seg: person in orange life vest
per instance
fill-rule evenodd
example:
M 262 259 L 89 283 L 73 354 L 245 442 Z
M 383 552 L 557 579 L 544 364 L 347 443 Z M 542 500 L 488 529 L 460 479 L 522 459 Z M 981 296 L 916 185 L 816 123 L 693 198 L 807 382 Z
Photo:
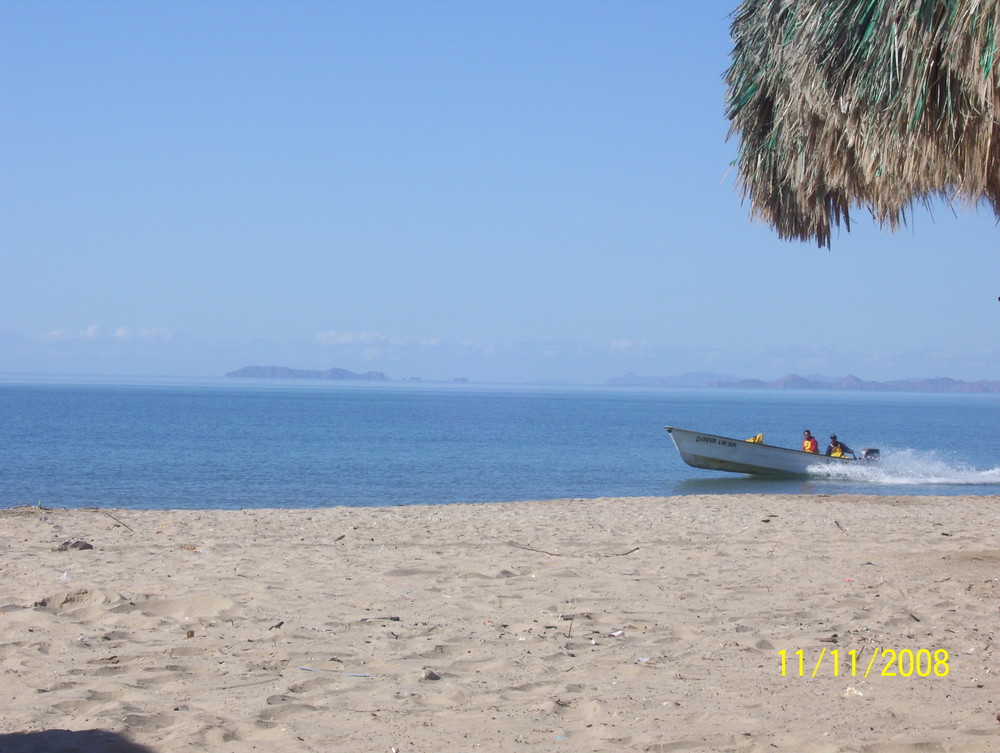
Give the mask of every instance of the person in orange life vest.
M 802 450 L 805 452 L 818 454 L 818 442 L 808 429 L 803 432 L 803 439 Z
M 843 458 L 847 455 L 855 456 L 854 451 L 843 443 L 838 441 L 836 435 L 830 435 L 830 443 L 825 453 L 827 456 Z

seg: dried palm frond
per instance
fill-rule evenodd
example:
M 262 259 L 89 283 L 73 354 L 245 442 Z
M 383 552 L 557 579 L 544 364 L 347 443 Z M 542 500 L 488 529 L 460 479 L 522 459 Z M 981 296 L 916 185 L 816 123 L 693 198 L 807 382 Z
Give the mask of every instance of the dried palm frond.
M 896 229 L 913 203 L 939 198 L 976 204 L 985 200 L 1000 217 L 1000 0 L 744 0 L 733 15 L 733 61 L 726 75 L 730 134 L 739 134 L 739 182 L 753 213 L 773 225 L 781 238 L 810 239 L 829 247 L 832 226 L 843 224 L 849 231 L 852 208 L 866 207 L 880 223 Z

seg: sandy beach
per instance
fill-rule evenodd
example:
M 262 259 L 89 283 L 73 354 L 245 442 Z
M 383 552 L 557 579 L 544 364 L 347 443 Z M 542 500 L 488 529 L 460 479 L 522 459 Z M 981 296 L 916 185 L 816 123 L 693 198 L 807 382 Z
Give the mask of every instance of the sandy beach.
M 889 753 L 1000 751 L 996 634 L 1000 625 L 1000 497 L 888 497 L 731 495 L 406 507 L 223 511 L 63 510 L 24 507 L 0 511 L 3 583 L 0 604 L 3 681 L 0 753 L 166 753 L 176 751 L 368 751 L 390 753 L 485 751 L 788 751 Z

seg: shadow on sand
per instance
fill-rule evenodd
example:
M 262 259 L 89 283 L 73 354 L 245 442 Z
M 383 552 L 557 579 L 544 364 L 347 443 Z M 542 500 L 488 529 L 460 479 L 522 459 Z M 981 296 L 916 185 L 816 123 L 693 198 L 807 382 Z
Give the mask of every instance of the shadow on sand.
M 75 731 L 58 729 L 33 732 L 0 734 L 0 753 L 157 753 L 153 749 L 134 743 L 117 733 L 98 729 Z

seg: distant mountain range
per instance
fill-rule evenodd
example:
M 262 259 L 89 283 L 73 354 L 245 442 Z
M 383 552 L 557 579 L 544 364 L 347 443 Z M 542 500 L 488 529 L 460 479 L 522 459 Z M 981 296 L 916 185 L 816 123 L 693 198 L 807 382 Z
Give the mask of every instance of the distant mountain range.
M 1000 381 L 990 381 L 984 380 L 969 382 L 947 378 L 896 380 L 883 382 L 865 381 L 852 375 L 839 379 L 831 379 L 820 376 L 804 377 L 793 373 L 775 381 L 767 381 L 756 379 L 740 379 L 726 375 L 697 372 L 670 377 L 642 377 L 631 373 L 607 380 L 606 384 L 617 386 L 662 387 L 705 387 L 755 389 L 801 389 L 832 390 L 934 392 L 961 393 L 1000 393 Z
M 897 380 L 882 382 L 866 381 L 851 375 L 836 380 L 820 376 L 805 377 L 792 373 L 778 380 L 740 379 L 727 375 L 702 372 L 692 372 L 670 377 L 642 377 L 631 373 L 607 380 L 606 385 L 645 387 L 705 387 L 751 389 L 785 389 L 851 391 L 889 391 L 967 393 L 1000 393 L 1000 381 L 984 380 L 969 382 L 947 378 Z M 323 371 L 274 366 L 248 366 L 226 374 L 227 377 L 250 378 L 384 381 L 390 380 L 384 373 L 375 371 L 359 373 L 339 368 L 331 368 Z
M 226 374 L 227 377 L 240 377 L 282 379 L 309 379 L 387 381 L 387 376 L 380 372 L 372 371 L 360 374 L 345 369 L 331 368 L 324 371 L 295 369 L 286 367 L 266 366 L 248 366 Z
M 928 379 L 895 380 L 886 382 L 866 381 L 852 375 L 837 380 L 811 379 L 794 374 L 790 374 L 780 379 L 770 382 L 754 379 L 730 381 L 714 381 L 708 386 L 725 388 L 796 389 L 876 391 L 938 392 L 955 393 L 1000 393 L 1000 381 L 988 381 L 984 380 L 969 382 L 943 377 Z

